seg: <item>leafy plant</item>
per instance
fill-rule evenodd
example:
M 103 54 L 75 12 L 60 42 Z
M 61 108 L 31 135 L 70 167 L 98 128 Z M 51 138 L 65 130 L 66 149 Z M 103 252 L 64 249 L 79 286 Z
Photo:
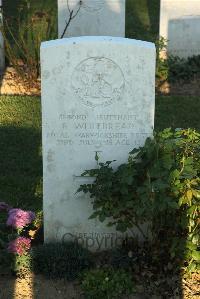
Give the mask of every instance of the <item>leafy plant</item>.
M 109 263 L 111 264 L 113 268 L 124 269 L 130 269 L 134 268 L 134 265 L 137 264 L 139 257 L 140 259 L 139 252 L 139 248 L 140 247 L 133 243 L 128 245 L 133 247 L 130 247 L 131 250 L 123 246 L 120 248 L 116 248 L 111 251 L 111 255 Z
M 66 243 L 50 243 L 42 245 L 32 248 L 32 254 L 34 271 L 37 273 L 42 273 L 48 277 L 55 278 L 66 278 L 67 280 L 71 280 L 76 279 L 78 275 L 81 270 L 89 268 L 91 264 L 90 254 L 89 251 L 81 247 L 79 244 L 70 242 Z
M 147 138 L 144 146 L 131 152 L 127 163 L 120 165 L 116 170 L 111 167 L 112 161 L 100 163 L 98 168 L 85 171 L 82 176 L 91 176 L 95 177 L 94 183 L 81 185 L 78 191 L 89 193 L 92 200 L 94 212 L 89 218 L 97 218 L 102 222 L 109 219 L 109 226 L 115 225 L 117 230 L 124 232 L 137 227 L 145 239 L 151 241 L 152 245 L 157 253 L 165 253 L 166 257 L 179 263 L 182 262 L 189 270 L 193 270 L 199 267 L 200 257 L 200 223 L 199 219 L 200 209 L 200 134 L 192 129 L 171 131 L 171 129 L 167 129 L 155 135 L 153 139 Z M 143 231 L 142 226 L 145 222 L 149 226 L 150 236 Z
M 182 80 L 183 81 L 189 81 L 194 79 L 195 78 L 200 76 L 200 55 L 190 57 L 186 58 L 181 58 L 177 56 L 170 55 L 166 56 L 165 52 L 167 51 L 167 41 L 165 38 L 161 37 L 155 41 L 156 49 L 156 79 L 160 82 L 162 83 L 164 81 L 174 82 Z
M 170 82 L 174 82 L 179 80 L 188 81 L 200 76 L 200 55 L 195 56 L 189 57 L 187 59 L 178 57 L 170 56 L 167 61 L 168 66 L 169 70 L 168 74 L 168 78 Z
M 113 270 L 111 267 L 106 269 L 98 269 L 87 272 L 82 276 L 81 286 L 84 292 L 85 298 L 90 299 L 107 299 L 122 298 L 123 295 L 131 295 L 134 291 L 134 285 L 131 277 L 129 273 L 122 270 Z
M 30 227 L 34 230 L 36 229 L 37 218 L 34 212 L 30 211 L 26 211 L 16 208 L 11 208 L 8 204 L 4 202 L 0 202 L 0 258 L 0 272 L 3 273 L 6 271 L 11 271 L 19 276 L 25 275 L 29 271 L 30 271 L 32 266 L 29 251 L 31 247 L 31 240 L 29 235 Z
M 156 51 L 156 79 L 160 81 L 165 81 L 168 79 L 168 75 L 169 69 L 168 62 L 165 56 L 164 58 L 162 55 L 163 50 L 164 51 L 166 51 L 166 44 L 167 40 L 165 38 L 161 37 L 155 41 Z

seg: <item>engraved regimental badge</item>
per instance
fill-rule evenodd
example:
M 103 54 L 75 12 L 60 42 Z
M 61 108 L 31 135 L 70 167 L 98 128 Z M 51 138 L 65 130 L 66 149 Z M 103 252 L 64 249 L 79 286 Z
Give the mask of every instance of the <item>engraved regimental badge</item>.
M 72 75 L 72 87 L 80 100 L 81 100 L 83 104 L 92 107 L 92 108 L 100 106 L 107 106 L 120 99 L 121 95 L 123 91 L 125 82 L 124 77 L 122 71 L 118 65 L 113 61 L 109 59 L 102 57 L 93 57 L 82 61 L 81 63 L 76 66 Z

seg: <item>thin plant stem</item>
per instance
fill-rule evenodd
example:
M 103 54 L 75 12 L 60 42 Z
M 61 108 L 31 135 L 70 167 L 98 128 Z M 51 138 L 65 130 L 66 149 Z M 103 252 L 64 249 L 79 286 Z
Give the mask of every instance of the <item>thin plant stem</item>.
M 63 32 L 61 36 L 61 39 L 64 37 L 67 30 L 71 22 L 78 14 L 81 8 L 82 2 L 83 1 L 79 1 L 79 6 L 76 12 L 75 13 L 74 15 L 74 10 L 71 10 L 69 6 L 69 1 L 67 0 L 67 5 L 69 13 L 69 17 L 68 21 L 67 21 Z

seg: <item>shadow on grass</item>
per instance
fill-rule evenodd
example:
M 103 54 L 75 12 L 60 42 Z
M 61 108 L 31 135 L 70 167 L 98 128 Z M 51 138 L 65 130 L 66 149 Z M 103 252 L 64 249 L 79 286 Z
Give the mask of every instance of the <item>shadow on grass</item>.
M 42 166 L 41 143 L 41 135 L 40 130 L 30 127 L 30 128 L 11 126 L 4 126 L 0 127 L 0 201 L 4 201 L 12 206 L 28 210 L 32 210 L 36 211 L 42 208 Z M 0 299 L 10 299 L 15 298 L 15 292 L 20 285 L 18 280 L 14 277 L 8 276 L 9 265 L 6 266 L 5 259 L 3 262 L 3 268 L 0 272 Z M 23 285 L 25 289 L 29 287 L 24 285 Z M 24 280 L 23 284 L 26 284 L 26 280 Z M 23 296 L 20 298 L 29 298 Z M 1 274 L 5 272 L 5 276 Z M 23 290 L 21 288 L 22 293 L 23 295 Z M 0 268 L 2 268 L 1 264 Z
M 41 135 L 40 131 L 34 128 L 23 128 L 12 126 L 4 126 L 0 128 L 0 195 L 1 201 L 7 202 L 12 206 L 30 210 L 33 209 L 34 211 L 42 208 L 42 165 L 41 142 Z
M 200 97 L 174 96 L 166 96 L 164 97 L 156 97 L 155 116 L 155 130 L 160 131 L 164 129 L 169 127 L 174 128 L 192 128 L 200 131 L 200 123 L 199 119 L 200 111 Z

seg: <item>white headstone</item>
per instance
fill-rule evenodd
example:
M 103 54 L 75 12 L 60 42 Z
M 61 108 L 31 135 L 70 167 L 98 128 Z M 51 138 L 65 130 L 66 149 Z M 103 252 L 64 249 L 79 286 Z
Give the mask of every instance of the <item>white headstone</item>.
M 200 55 L 200 0 L 161 0 L 160 21 L 160 36 L 161 36 L 168 40 L 167 45 L 167 50 L 168 54 L 185 58 L 195 55 Z
M 44 200 L 44 221 L 45 241 L 50 241 L 75 236 L 87 247 L 92 250 L 115 246 L 121 239 L 114 229 L 110 228 L 96 220 L 87 220 L 93 211 L 90 198 L 81 193 L 75 194 L 81 184 L 90 182 L 90 179 L 79 176 L 84 170 L 96 167 L 95 155 L 98 153 L 102 162 L 116 160 L 115 166 L 127 161 L 128 154 L 132 149 L 143 145 L 147 137 L 152 135 L 154 123 L 155 79 L 155 46 L 151 43 L 122 38 L 100 37 L 81 37 L 79 38 L 70 38 L 42 43 L 41 50 L 42 82 L 43 150 Z
M 74 16 L 79 9 L 79 11 L 75 18 L 71 22 L 65 35 L 65 37 L 92 36 L 108 36 L 125 37 L 125 0 L 81 0 L 83 1 L 75 0 L 58 0 L 58 26 L 59 38 L 61 37 L 64 31 L 65 26 L 69 19 L 70 12 L 68 12 L 73 10 L 73 14 Z

